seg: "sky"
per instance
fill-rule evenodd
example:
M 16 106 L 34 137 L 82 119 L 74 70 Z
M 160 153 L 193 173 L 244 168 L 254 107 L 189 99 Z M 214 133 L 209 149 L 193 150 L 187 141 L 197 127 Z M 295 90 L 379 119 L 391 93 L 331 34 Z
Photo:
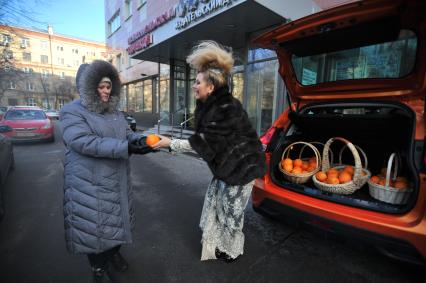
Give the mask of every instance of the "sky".
M 32 17 L 38 21 L 30 23 L 26 21 L 22 21 L 23 25 L 29 27 L 34 27 L 47 30 L 47 24 L 53 26 L 54 33 L 57 33 L 83 39 L 101 42 L 105 42 L 104 0 L 25 0 L 19 2 L 25 5 L 28 9 L 34 12 Z

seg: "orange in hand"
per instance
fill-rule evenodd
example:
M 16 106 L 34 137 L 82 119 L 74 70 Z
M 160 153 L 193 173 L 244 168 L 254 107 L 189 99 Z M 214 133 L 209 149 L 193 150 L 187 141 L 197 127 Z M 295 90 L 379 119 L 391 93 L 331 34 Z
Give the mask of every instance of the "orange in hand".
M 152 147 L 155 144 L 161 140 L 158 136 L 154 134 L 151 134 L 147 136 L 146 140 L 146 144 Z

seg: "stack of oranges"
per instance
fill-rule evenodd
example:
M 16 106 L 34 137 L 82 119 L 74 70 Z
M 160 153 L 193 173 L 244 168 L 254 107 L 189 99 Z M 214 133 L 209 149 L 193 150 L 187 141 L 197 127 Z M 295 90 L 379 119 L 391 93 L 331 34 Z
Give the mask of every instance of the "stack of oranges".
M 396 180 L 389 180 L 389 186 L 398 189 L 406 189 L 409 187 L 409 183 L 406 177 L 399 176 L 394 179 Z M 386 173 L 387 169 L 386 168 L 382 168 L 380 174 L 372 176 L 370 179 L 370 182 L 376 184 L 383 186 L 387 185 L 386 184 Z
M 334 185 L 347 183 L 353 180 L 354 170 L 353 166 L 347 165 L 349 166 L 346 166 L 342 169 L 332 168 L 325 172 L 324 171 L 320 171 L 315 174 L 316 179 L 320 182 L 321 182 Z M 362 173 L 364 175 L 366 174 L 363 170 Z
M 312 157 L 307 160 L 297 159 L 293 160 L 289 158 L 284 158 L 286 159 L 281 160 L 281 168 L 286 172 L 298 175 L 299 174 L 305 174 L 314 171 L 317 167 L 318 166 L 317 162 L 316 157 Z

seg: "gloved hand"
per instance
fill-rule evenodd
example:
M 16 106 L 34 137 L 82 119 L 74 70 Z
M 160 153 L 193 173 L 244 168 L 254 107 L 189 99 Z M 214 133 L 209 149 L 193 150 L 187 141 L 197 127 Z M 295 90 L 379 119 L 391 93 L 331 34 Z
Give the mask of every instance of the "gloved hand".
M 128 150 L 129 154 L 146 154 L 154 151 L 151 147 L 146 145 L 146 143 L 143 147 L 143 145 L 137 145 L 134 143 L 130 143 L 129 141 L 128 146 Z
M 146 136 L 142 136 L 133 143 L 140 146 L 147 146 L 146 141 L 147 136 L 146 138 Z

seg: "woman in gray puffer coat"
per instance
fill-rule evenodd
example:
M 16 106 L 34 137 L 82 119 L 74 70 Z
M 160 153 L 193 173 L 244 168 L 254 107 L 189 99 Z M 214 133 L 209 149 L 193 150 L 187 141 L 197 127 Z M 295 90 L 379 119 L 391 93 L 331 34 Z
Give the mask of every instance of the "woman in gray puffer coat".
M 90 64 L 81 65 L 77 74 L 77 87 L 81 98 L 66 105 L 61 109 L 60 116 L 63 138 L 66 148 L 64 175 L 64 219 L 66 241 L 68 252 L 75 254 L 87 254 L 92 267 L 95 282 L 113 282 L 108 267 L 110 261 L 118 271 L 125 271 L 129 266 L 119 252 L 120 245 L 133 242 L 131 231 L 134 226 L 134 217 L 133 200 L 130 176 L 129 157 L 131 153 L 144 154 L 152 151 L 150 147 L 144 144 L 144 137 L 132 132 L 129 128 L 124 116 L 118 109 L 121 85 L 118 73 L 110 63 L 97 60 Z

